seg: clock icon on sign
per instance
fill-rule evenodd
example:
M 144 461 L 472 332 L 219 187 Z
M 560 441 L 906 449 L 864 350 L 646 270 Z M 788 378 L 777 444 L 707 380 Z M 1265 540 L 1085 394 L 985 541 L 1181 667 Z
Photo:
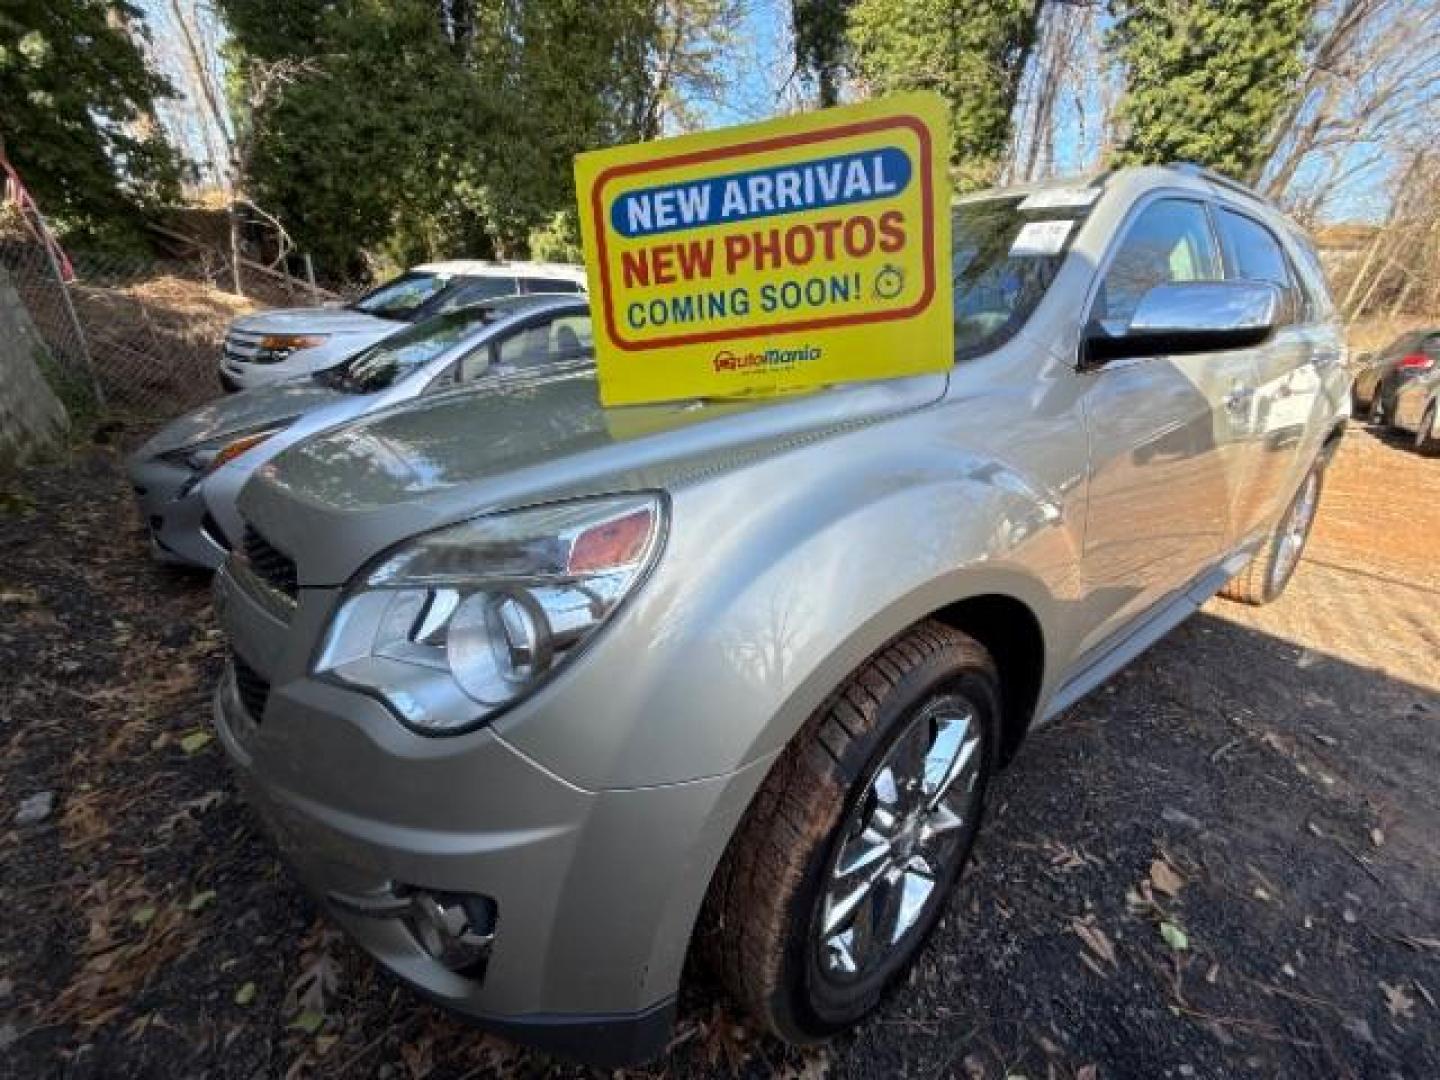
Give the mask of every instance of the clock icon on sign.
M 903 290 L 905 282 L 905 273 L 901 268 L 893 264 L 886 264 L 876 274 L 874 282 L 874 293 L 879 299 L 890 300 L 899 296 Z

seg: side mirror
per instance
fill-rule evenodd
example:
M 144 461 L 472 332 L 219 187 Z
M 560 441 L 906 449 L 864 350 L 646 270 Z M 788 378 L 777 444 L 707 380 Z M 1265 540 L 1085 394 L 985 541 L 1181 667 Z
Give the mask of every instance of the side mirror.
M 1261 344 L 1289 319 L 1289 295 L 1272 283 L 1248 281 L 1210 281 L 1160 284 L 1145 292 L 1125 332 L 1115 337 L 1094 324 L 1088 329 L 1082 345 L 1082 366 L 1091 366 L 1121 358 L 1193 354 L 1249 347 Z

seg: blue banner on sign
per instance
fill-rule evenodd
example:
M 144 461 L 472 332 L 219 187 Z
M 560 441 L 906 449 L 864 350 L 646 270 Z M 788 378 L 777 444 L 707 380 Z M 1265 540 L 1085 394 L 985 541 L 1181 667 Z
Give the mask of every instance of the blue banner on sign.
M 637 237 L 888 198 L 902 192 L 912 179 L 911 157 L 895 146 L 742 172 L 696 181 L 662 185 L 621 193 L 610 205 L 611 225 L 624 237 Z

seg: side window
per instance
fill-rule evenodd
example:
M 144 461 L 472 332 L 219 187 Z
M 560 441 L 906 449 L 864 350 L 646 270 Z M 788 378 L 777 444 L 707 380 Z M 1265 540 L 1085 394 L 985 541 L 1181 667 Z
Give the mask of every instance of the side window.
M 524 278 L 523 283 L 526 293 L 576 293 L 580 291 L 579 285 L 571 280 L 555 278 Z
M 591 320 L 588 314 L 560 317 L 552 323 L 552 334 L 551 348 L 556 360 L 574 359 L 589 354 L 593 348 Z
M 483 277 L 466 279 L 455 286 L 440 300 L 434 311 L 428 311 L 427 315 L 440 314 L 492 299 L 513 295 L 517 290 L 516 279 L 507 277 Z
M 1420 351 L 1426 356 L 1434 360 L 1440 360 L 1440 335 L 1432 334 L 1425 338 L 1420 347 Z
M 496 346 L 496 366 L 501 372 L 537 368 L 553 363 L 580 357 L 588 353 L 591 346 L 591 325 L 589 316 L 585 314 L 561 316 L 521 329 L 501 340 Z
M 1131 225 L 1102 282 L 1090 317 L 1112 335 L 1125 332 L 1144 294 L 1157 285 L 1178 282 L 1219 280 L 1221 267 L 1204 206 L 1199 202 L 1183 199 L 1161 199 L 1144 208 Z
M 1328 318 L 1334 314 L 1335 305 L 1330 295 L 1325 269 L 1313 245 L 1304 235 L 1292 230 L 1291 239 L 1296 257 L 1296 268 L 1306 293 L 1309 307 L 1308 315 L 1313 318 Z
M 1295 310 L 1308 308 L 1307 297 L 1298 289 L 1288 261 L 1280 244 L 1266 227 L 1248 217 L 1223 208 L 1217 208 L 1217 227 L 1225 254 L 1228 278 L 1271 283 L 1291 293 L 1296 303 Z
M 484 345 L 461 357 L 455 369 L 455 383 L 463 385 L 474 381 L 484 375 L 492 366 L 494 351 L 492 345 Z

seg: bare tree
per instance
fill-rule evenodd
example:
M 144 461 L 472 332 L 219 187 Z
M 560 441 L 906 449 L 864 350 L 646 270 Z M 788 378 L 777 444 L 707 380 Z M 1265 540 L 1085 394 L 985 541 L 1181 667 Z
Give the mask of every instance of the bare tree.
M 1413 154 L 1416 138 L 1432 140 L 1440 120 L 1440 97 L 1434 90 L 1440 75 L 1440 7 L 1431 0 L 1330 0 L 1318 11 L 1316 36 L 1294 104 L 1282 117 L 1271 138 L 1271 151 L 1259 178 L 1263 191 L 1285 203 L 1301 220 L 1316 220 L 1336 195 L 1351 187 L 1371 168 Z
M 1036 44 L 1024 73 L 1015 111 L 1011 145 L 1003 175 L 1008 182 L 1023 182 L 1053 176 L 1060 167 L 1056 138 L 1062 135 L 1082 167 L 1104 154 L 1114 98 L 1110 84 L 1115 82 L 1110 61 L 1101 48 L 1100 4 L 1079 0 L 1045 0 L 1038 19 Z

